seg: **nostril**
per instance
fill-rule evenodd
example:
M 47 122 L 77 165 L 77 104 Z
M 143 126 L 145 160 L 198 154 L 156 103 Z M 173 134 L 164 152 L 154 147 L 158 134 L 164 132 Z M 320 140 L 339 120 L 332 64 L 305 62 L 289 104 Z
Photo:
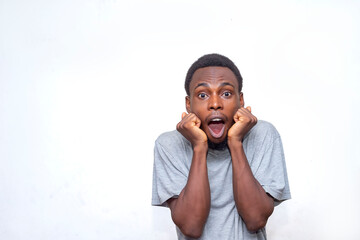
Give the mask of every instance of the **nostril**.
M 212 109 L 216 110 L 221 108 L 221 106 L 219 105 L 213 105 L 209 108 Z
M 216 110 L 220 109 L 222 108 L 222 104 L 216 96 L 213 97 L 212 96 L 209 102 L 209 109 Z

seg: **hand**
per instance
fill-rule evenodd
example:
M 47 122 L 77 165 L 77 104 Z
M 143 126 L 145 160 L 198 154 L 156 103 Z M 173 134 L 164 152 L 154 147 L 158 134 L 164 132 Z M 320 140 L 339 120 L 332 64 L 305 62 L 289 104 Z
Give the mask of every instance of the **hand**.
M 206 145 L 207 147 L 207 137 L 204 131 L 200 129 L 201 123 L 200 119 L 193 113 L 188 114 L 184 112 L 182 114 L 182 119 L 177 125 L 177 129 L 186 139 L 190 141 L 193 147 Z
M 228 142 L 235 141 L 241 142 L 246 134 L 252 127 L 256 125 L 257 121 L 257 119 L 251 112 L 251 108 L 250 106 L 246 107 L 246 108 L 242 107 L 238 109 L 233 118 L 235 122 L 228 132 Z

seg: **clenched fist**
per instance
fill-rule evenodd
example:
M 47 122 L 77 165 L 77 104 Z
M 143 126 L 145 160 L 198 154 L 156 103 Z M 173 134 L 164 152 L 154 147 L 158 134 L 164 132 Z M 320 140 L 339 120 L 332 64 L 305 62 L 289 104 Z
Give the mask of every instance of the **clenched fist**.
M 194 148 L 198 146 L 202 146 L 206 145 L 207 147 L 207 137 L 205 133 L 201 128 L 200 130 L 201 123 L 200 119 L 193 113 L 188 114 L 184 112 L 183 114 L 182 112 L 182 120 L 177 124 L 177 128 L 176 128 L 186 139 L 190 141 L 193 147 Z
M 252 127 L 256 125 L 257 121 L 257 119 L 251 112 L 251 108 L 250 106 L 246 107 L 247 108 L 242 107 L 238 109 L 233 118 L 235 122 L 228 132 L 228 142 L 241 142 L 246 134 Z

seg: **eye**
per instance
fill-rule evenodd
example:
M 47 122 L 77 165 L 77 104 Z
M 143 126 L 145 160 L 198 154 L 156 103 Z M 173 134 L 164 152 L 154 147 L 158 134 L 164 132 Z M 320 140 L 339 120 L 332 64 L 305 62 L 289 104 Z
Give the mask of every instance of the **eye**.
M 199 98 L 204 99 L 207 97 L 207 94 L 203 93 L 199 93 L 198 96 Z
M 229 97 L 233 94 L 231 92 L 227 91 L 223 93 L 223 96 L 228 97 Z

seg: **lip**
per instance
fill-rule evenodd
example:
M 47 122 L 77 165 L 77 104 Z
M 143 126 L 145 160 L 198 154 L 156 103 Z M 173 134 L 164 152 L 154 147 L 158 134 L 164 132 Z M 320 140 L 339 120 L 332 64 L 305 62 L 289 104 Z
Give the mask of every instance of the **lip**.
M 205 119 L 205 121 L 207 124 L 207 128 L 211 136 L 216 139 L 219 139 L 223 137 L 226 127 L 227 117 L 221 114 L 221 113 L 216 112 L 211 114 Z M 224 123 L 222 130 L 218 133 L 213 132 L 209 127 L 209 123 L 213 121 L 220 121 Z
M 228 118 L 220 113 L 212 113 L 214 114 L 210 114 L 208 117 L 207 116 L 205 120 L 208 125 L 210 122 L 215 120 L 218 119 L 221 121 L 225 122 L 223 123 L 225 124 L 227 120 L 227 119 Z

